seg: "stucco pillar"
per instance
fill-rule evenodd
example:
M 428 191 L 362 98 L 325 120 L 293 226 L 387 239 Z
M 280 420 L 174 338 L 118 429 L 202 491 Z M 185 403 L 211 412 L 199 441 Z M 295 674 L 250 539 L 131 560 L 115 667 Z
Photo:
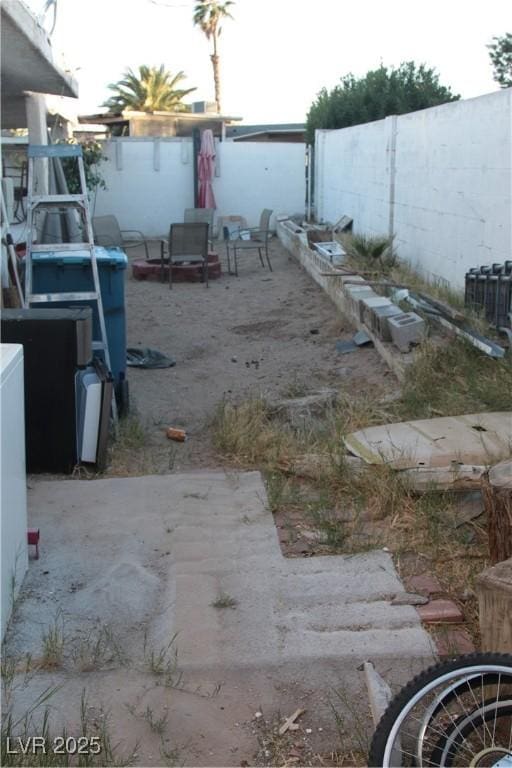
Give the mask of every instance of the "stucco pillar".
M 388 235 L 391 239 L 394 235 L 395 190 L 396 172 L 397 131 L 397 115 L 392 115 L 384 119 L 386 120 L 388 131 L 388 135 L 386 151 L 387 151 L 387 167 L 389 187 L 389 202 Z
M 314 177 L 312 195 L 314 217 L 317 222 L 323 222 L 324 212 L 324 189 L 326 169 L 325 168 L 325 143 L 327 131 L 323 129 L 315 129 L 314 167 Z
M 44 95 L 36 93 L 25 93 L 25 102 L 27 121 L 29 144 L 44 145 L 48 144 L 47 115 L 46 101 Z M 36 193 L 40 195 L 48 194 L 49 185 L 48 162 L 46 158 L 37 158 L 34 163 L 34 183 L 33 188 Z

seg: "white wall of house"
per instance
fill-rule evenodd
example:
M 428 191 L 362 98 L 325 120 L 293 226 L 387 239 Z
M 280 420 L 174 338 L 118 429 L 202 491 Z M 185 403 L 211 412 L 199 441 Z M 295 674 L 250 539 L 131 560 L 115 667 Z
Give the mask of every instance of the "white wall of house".
M 167 233 L 170 223 L 183 221 L 184 208 L 193 207 L 193 156 L 191 139 L 145 139 L 125 138 L 106 141 L 102 146 L 107 161 L 100 166 L 107 185 L 107 190 L 98 190 L 93 215 L 115 214 L 122 229 L 139 229 L 149 236 L 157 236 Z M 217 144 L 217 166 L 213 187 L 217 203 L 216 216 L 241 215 L 246 218 L 249 226 L 257 226 L 262 208 L 272 208 L 275 214 L 304 212 L 305 188 L 305 146 L 301 144 L 281 143 L 223 142 Z
M 458 287 L 463 287 L 465 273 L 469 267 L 510 259 L 512 243 L 511 205 L 512 109 L 512 88 L 477 98 L 456 102 L 365 125 L 340 130 L 317 132 L 316 212 L 322 220 L 335 221 L 342 214 L 353 216 L 355 232 L 387 234 L 391 226 L 400 257 L 411 262 L 431 279 L 445 280 Z

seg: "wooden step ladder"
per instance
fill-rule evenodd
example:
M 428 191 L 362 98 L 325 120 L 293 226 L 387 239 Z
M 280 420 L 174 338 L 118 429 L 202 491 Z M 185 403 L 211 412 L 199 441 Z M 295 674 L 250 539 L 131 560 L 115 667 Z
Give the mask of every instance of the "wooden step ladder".
M 107 368 L 111 371 L 111 366 L 105 320 L 89 205 L 82 151 L 81 147 L 76 145 L 64 144 L 60 145 L 28 145 L 27 244 L 25 267 L 25 303 L 28 308 L 34 304 L 62 302 L 96 302 L 101 338 L 92 340 L 92 347 L 94 351 L 102 350 Z M 53 252 L 62 254 L 63 261 L 75 252 L 85 250 L 89 252 L 90 265 L 93 287 L 92 291 L 75 291 L 39 293 L 33 291 L 33 254 Z M 37 159 L 76 158 L 79 174 L 80 194 L 37 194 L 34 188 L 35 177 L 34 164 Z M 38 244 L 33 242 L 34 238 L 35 215 L 37 211 L 63 212 L 74 209 L 81 213 L 84 242 Z M 112 414 L 115 426 L 117 424 L 117 411 L 115 394 L 112 396 Z

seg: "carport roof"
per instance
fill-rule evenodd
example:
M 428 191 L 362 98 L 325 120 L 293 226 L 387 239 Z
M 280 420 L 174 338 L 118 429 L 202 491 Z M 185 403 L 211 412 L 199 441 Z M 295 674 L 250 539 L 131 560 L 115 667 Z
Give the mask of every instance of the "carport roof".
M 63 71 L 53 63 L 51 43 L 46 32 L 40 25 L 27 7 L 19 0 L 3 0 L 1 7 L 1 79 L 2 101 L 2 128 L 21 128 L 26 126 L 24 95 L 26 91 L 72 97 L 78 97 L 78 86 L 73 77 Z

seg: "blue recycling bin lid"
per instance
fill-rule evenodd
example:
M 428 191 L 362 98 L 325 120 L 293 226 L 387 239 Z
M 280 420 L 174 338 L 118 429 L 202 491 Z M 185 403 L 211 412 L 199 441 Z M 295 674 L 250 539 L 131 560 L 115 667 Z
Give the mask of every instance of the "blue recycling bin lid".
M 32 254 L 32 261 L 35 263 L 51 265 L 84 265 L 90 262 L 90 253 L 88 249 L 67 251 L 52 251 L 49 245 L 49 250 Z M 108 267 L 120 269 L 126 269 L 128 264 L 128 259 L 126 254 L 121 248 L 115 247 L 106 248 L 102 246 L 95 246 L 95 253 L 97 262 L 99 267 Z

